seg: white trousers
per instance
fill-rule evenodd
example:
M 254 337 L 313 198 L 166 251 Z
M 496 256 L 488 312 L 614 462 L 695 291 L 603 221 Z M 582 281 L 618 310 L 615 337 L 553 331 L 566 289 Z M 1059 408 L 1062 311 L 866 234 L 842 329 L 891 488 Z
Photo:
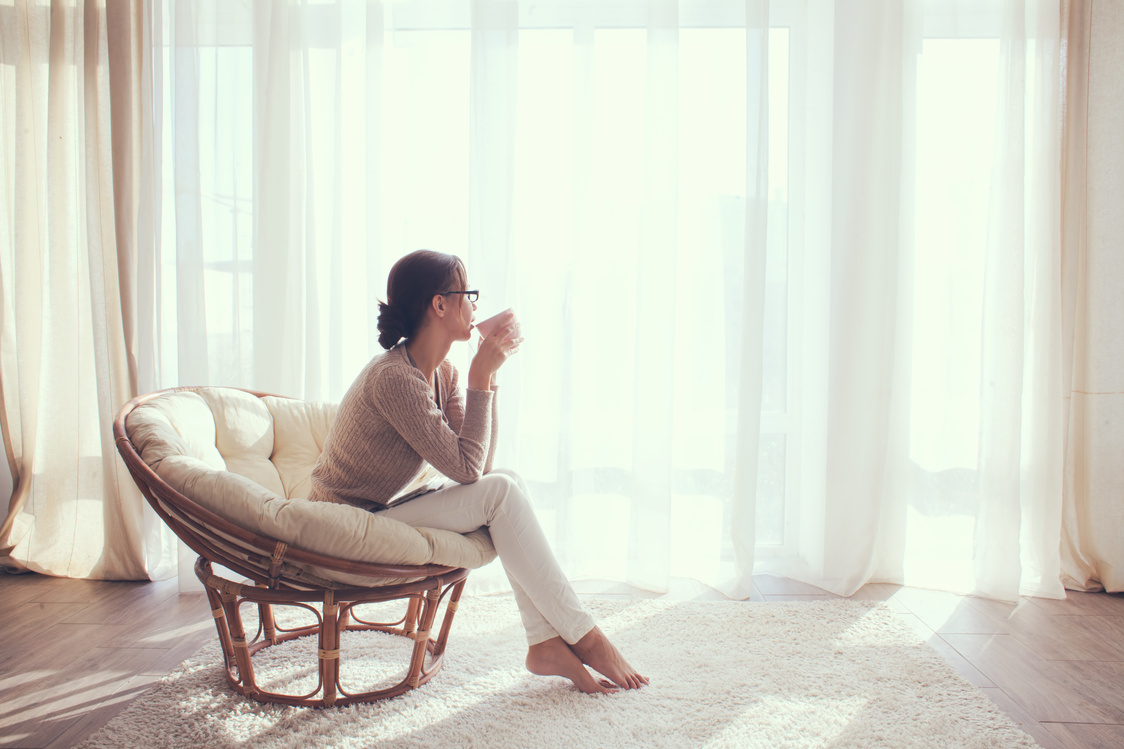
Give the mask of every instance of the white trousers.
M 556 559 L 528 501 L 526 485 L 515 472 L 495 470 L 472 484 L 447 484 L 440 489 L 378 512 L 412 526 L 442 529 L 464 534 L 486 525 L 513 589 L 530 646 L 557 636 L 572 645 L 593 628 L 594 620 L 584 609 Z

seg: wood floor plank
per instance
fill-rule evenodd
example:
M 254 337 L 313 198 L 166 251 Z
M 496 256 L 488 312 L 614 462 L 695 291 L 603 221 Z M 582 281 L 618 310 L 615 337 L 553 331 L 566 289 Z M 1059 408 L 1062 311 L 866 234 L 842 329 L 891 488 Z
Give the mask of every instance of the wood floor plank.
M 159 675 L 142 674 L 133 677 L 123 684 L 119 690 L 94 708 L 84 712 L 76 719 L 63 728 L 54 738 L 44 745 L 45 749 L 69 749 L 80 742 L 114 718 L 132 702 L 157 684 L 163 677 Z
M 840 597 L 829 594 L 823 595 L 809 594 L 765 594 L 764 598 L 766 602 L 775 601 L 802 601 L 807 602 L 833 600 Z
M 1124 663 L 1107 661 L 1050 661 L 1053 665 L 1068 676 L 1072 681 L 1080 686 L 1080 691 L 1087 696 L 1092 696 L 1102 704 L 1114 706 L 1115 719 L 1101 721 L 1095 720 L 1079 722 L 1124 724 Z
M 694 580 L 686 579 L 673 579 L 669 584 L 667 592 L 656 597 L 664 600 L 681 601 L 729 601 L 727 597 L 713 587 Z
M 197 635 L 177 647 L 163 648 L 91 648 L 62 669 L 42 669 L 32 672 L 33 676 L 0 688 L 0 735 L 20 735 L 27 746 L 46 746 L 84 727 L 87 732 L 111 717 L 121 705 L 126 704 L 148 688 L 152 683 L 167 674 L 201 645 L 201 637 Z
M 146 691 L 153 681 L 162 677 L 97 673 L 70 673 L 60 676 L 62 680 L 46 682 L 38 685 L 50 690 L 49 695 L 36 695 L 22 700 L 19 713 L 0 715 L 0 746 L 43 747 L 59 742 L 60 737 L 73 737 L 73 741 L 63 741 L 63 747 L 75 743 L 116 714 L 119 710 Z
M 101 600 L 108 595 L 120 595 L 122 590 L 132 589 L 145 585 L 144 582 L 89 580 L 73 578 L 61 578 L 59 582 L 42 590 L 33 600 L 40 602 L 57 603 L 93 603 Z
M 127 625 L 80 624 L 54 623 L 37 630 L 26 632 L 10 647 L 6 644 L 0 655 L 0 671 L 7 672 L 29 669 L 46 669 L 54 671 L 64 669 L 92 648 L 101 647 L 117 639 L 128 629 Z
M 939 634 L 1007 634 L 1008 629 L 1001 620 L 996 619 L 972 606 L 964 597 L 948 592 L 911 588 L 905 588 L 895 597 L 912 613 L 916 615 L 927 625 Z
M 941 636 L 970 662 L 1025 709 L 1037 721 L 1116 723 L 1124 722 L 1124 699 L 1106 683 L 1114 674 L 1080 670 L 1086 667 L 1119 665 L 1124 679 L 1124 664 L 1095 664 L 1079 661 L 1046 661 L 1012 635 L 987 635 L 947 634 Z
M 1015 636 L 1046 660 L 1071 660 L 1124 661 L 1124 616 L 1074 615 L 1053 614 L 1025 598 L 1018 605 L 966 596 L 964 601 L 996 623 L 1002 631 Z
M 713 587 L 691 579 L 675 578 L 670 583 L 666 592 L 661 593 L 638 588 L 629 584 L 589 579 L 573 581 L 572 585 L 579 595 L 601 597 L 621 597 L 633 599 L 659 599 L 673 601 L 715 601 L 726 602 L 732 600 Z M 742 600 L 764 600 L 751 584 L 750 595 Z
M 771 574 L 753 574 L 752 582 L 764 596 L 777 595 L 835 595 L 827 591 L 813 585 Z
M 1124 746 L 1124 725 L 1085 724 L 1063 723 L 1047 723 L 1043 726 L 1059 743 L 1061 749 L 1119 749 Z
M 4 600 L 4 604 L 0 607 L 0 627 L 5 633 L 5 640 L 13 633 L 29 628 L 42 628 L 45 622 L 56 622 L 64 620 L 91 605 L 87 603 L 47 603 L 32 601 L 16 603 Z
M 1017 602 L 1000 601 L 972 596 L 965 596 L 961 599 L 969 606 L 995 621 L 1003 623 L 1025 621 L 1031 625 L 1046 621 L 1053 615 L 1034 605 L 1030 598 L 1022 598 Z
M 1081 615 L 1124 616 L 1124 593 L 1111 594 L 1107 593 L 1087 593 L 1068 590 L 1066 599 L 1029 598 L 1032 603 L 1050 613 L 1060 615 Z
M 66 619 L 67 623 L 113 624 L 126 623 L 144 616 L 150 611 L 159 611 L 166 600 L 178 594 L 178 582 L 174 579 L 158 582 L 124 583 L 116 586 L 108 593 Z
M 1124 617 L 1076 616 L 1053 616 L 1050 622 L 1031 628 L 1020 628 L 1014 635 L 1047 660 L 1113 661 L 1124 662 Z
M 22 685 L 22 692 L 16 693 L 6 690 L 0 696 L 3 706 L 0 710 L 0 735 L 19 738 L 18 745 L 41 747 L 48 744 L 88 712 L 92 711 L 121 690 L 134 675 L 106 668 L 94 671 L 70 669 L 63 671 L 40 671 L 37 678 Z
M 42 594 L 50 588 L 59 586 L 65 582 L 67 578 L 52 577 L 35 573 L 25 573 L 15 574 L 0 570 L 0 599 L 8 603 L 25 603 Z
M 898 594 L 903 590 L 903 586 L 889 583 L 869 583 L 861 588 L 851 598 L 857 600 L 872 600 L 885 602 L 895 613 L 907 614 L 911 613 L 906 605 L 898 598 Z
M 215 633 L 214 622 L 205 594 L 201 593 L 176 594 L 165 600 L 157 607 L 141 612 L 133 619 L 125 624 L 123 635 L 119 641 L 107 643 L 107 646 L 130 646 L 150 648 L 172 647 L 182 638 L 196 632 Z
M 178 643 L 165 651 L 165 655 L 155 662 L 144 674 L 162 677 L 169 673 L 186 660 L 194 655 L 205 645 L 212 642 L 217 642 L 217 635 L 212 625 L 209 630 L 198 632 L 189 637 L 185 637 Z
M 932 647 L 964 678 L 977 687 L 995 687 L 996 685 L 974 666 L 939 635 L 926 625 L 915 615 L 906 613 L 897 615 L 899 619 L 908 625 L 923 638 Z
M 1001 688 L 982 688 L 981 691 L 986 695 L 1025 732 L 1031 736 L 1043 749 L 1067 749 L 1050 731 L 1046 726 L 1033 718 L 1017 703 L 1008 696 Z

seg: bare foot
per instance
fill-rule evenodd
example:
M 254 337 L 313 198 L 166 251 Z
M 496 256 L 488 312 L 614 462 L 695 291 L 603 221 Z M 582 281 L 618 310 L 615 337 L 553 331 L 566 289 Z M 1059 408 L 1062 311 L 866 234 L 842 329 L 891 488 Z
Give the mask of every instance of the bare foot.
M 635 689 L 648 684 L 649 680 L 641 675 L 632 668 L 600 629 L 596 626 L 576 643 L 569 647 L 583 663 L 593 668 L 607 677 L 620 687 L 628 689 Z
M 526 660 L 526 667 L 533 673 L 540 675 L 557 675 L 570 679 L 581 692 L 588 693 L 610 693 L 617 690 L 612 683 L 594 678 L 578 657 L 560 637 L 554 637 L 544 642 L 530 646 Z

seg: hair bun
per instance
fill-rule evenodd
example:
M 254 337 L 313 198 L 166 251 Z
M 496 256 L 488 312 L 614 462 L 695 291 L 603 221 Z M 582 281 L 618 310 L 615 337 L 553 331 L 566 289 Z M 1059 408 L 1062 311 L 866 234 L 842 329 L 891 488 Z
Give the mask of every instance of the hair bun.
M 390 349 L 404 337 L 409 335 L 407 321 L 403 312 L 394 306 L 380 302 L 377 328 L 380 332 L 378 340 L 380 345 L 385 349 Z
M 456 256 L 425 250 L 417 250 L 404 256 L 394 263 L 388 275 L 386 296 L 387 303 L 379 302 L 379 315 L 376 328 L 380 331 L 379 342 L 384 349 L 390 349 L 403 338 L 410 338 L 421 330 L 427 319 L 428 309 L 434 296 L 442 294 L 448 289 L 463 288 L 467 280 L 463 264 Z

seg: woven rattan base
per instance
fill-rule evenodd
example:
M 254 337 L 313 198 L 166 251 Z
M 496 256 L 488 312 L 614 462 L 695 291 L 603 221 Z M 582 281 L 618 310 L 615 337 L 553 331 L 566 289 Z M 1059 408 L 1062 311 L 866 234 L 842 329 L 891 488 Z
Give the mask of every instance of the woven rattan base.
M 236 692 L 258 701 L 320 708 L 376 701 L 402 694 L 427 682 L 441 668 L 448 636 L 468 571 L 463 568 L 404 584 L 366 588 L 328 589 L 303 591 L 271 589 L 247 583 L 237 583 L 215 575 L 209 562 L 200 556 L 194 569 L 205 586 L 221 645 L 228 683 Z M 349 695 L 340 684 L 340 666 L 345 657 L 340 648 L 342 631 L 377 631 L 409 638 L 415 642 L 405 678 L 389 688 Z M 294 639 L 317 635 L 319 684 L 312 693 L 301 695 L 279 694 L 262 689 L 254 679 L 253 656 L 265 648 Z M 405 601 L 405 615 L 397 621 L 380 623 L 362 621 L 352 614 L 352 608 L 361 604 L 398 600 Z M 297 606 L 311 611 L 318 624 L 287 630 L 277 627 L 273 614 L 274 605 Z M 258 606 L 260 620 L 256 634 L 248 640 L 240 609 L 246 602 Z M 438 609 L 446 595 L 449 601 L 435 638 L 430 639 Z

